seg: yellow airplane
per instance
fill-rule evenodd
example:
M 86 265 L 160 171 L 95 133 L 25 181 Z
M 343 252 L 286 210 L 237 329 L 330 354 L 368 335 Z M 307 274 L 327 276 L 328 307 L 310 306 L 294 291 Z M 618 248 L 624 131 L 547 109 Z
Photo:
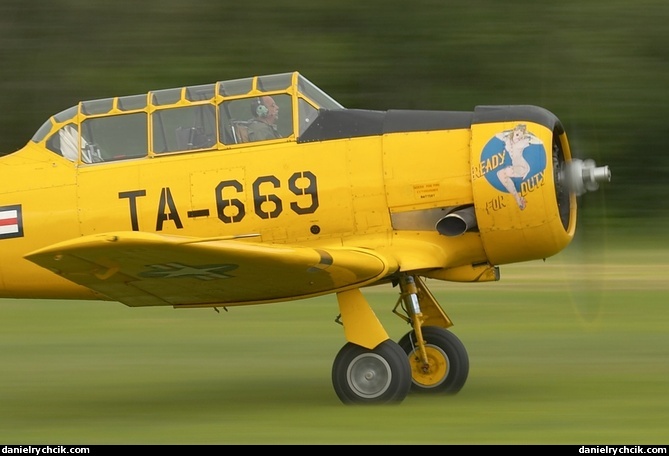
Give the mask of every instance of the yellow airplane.
M 0 158 L 0 298 L 108 300 L 131 306 L 171 306 L 175 308 L 228 307 L 279 302 L 335 293 L 346 342 L 333 362 L 332 383 L 338 398 L 345 404 L 397 403 L 411 392 L 456 394 L 464 385 L 470 368 L 466 349 L 449 328 L 453 324 L 426 286 L 425 278 L 462 282 L 497 281 L 499 265 L 545 258 L 560 252 L 574 238 L 578 196 L 611 179 L 609 168 L 573 158 L 565 132 L 555 114 L 536 106 L 480 106 L 471 112 L 346 109 L 299 73 L 293 72 L 154 91 L 145 94 L 84 101 L 47 119 L 24 148 Z M 360 290 L 380 283 L 399 287 L 399 297 L 392 311 L 412 327 L 397 343 L 391 339 Z

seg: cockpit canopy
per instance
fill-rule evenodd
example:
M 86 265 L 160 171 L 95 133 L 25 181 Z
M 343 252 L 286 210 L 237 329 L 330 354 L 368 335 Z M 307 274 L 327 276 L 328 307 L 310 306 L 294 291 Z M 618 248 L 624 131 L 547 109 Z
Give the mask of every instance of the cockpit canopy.
M 53 116 L 43 124 L 31 140 L 74 162 L 88 163 L 154 156 L 200 150 L 233 148 L 256 140 L 260 143 L 267 139 L 256 139 L 248 135 L 247 128 L 255 113 L 254 109 L 262 97 L 271 96 L 278 108 L 276 127 L 277 137 L 268 140 L 277 142 L 296 141 L 314 121 L 320 109 L 344 109 L 339 103 L 297 72 L 246 78 L 201 85 L 151 91 L 145 94 L 84 101 Z

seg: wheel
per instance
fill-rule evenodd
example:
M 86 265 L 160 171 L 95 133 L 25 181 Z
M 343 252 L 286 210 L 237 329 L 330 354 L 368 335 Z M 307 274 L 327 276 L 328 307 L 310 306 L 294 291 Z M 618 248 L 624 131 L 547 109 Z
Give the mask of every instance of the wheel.
M 340 400 L 346 404 L 370 404 L 399 403 L 405 398 L 411 387 L 411 368 L 405 352 L 398 344 L 391 340 L 386 340 L 371 350 L 349 342 L 343 346 L 335 358 L 332 371 L 332 380 L 335 391 Z
M 439 393 L 454 394 L 460 391 L 466 381 L 469 370 L 469 360 L 467 352 L 461 341 L 452 333 L 444 328 L 433 326 L 421 327 L 429 366 L 425 369 L 420 359 L 414 331 L 407 333 L 398 343 L 408 356 L 411 367 L 412 381 L 411 391 L 423 393 Z

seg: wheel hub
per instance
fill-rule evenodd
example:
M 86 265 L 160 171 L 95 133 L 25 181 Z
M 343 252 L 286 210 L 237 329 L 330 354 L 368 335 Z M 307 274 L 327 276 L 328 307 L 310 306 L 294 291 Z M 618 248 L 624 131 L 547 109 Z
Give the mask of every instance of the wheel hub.
M 390 386 L 392 378 L 391 369 L 387 361 L 377 354 L 370 353 L 357 356 L 350 364 L 347 370 L 347 380 L 350 386 L 358 395 L 369 399 L 381 396 Z
M 428 363 L 426 364 L 421 361 L 416 350 L 410 357 L 410 361 L 412 372 L 412 377 L 414 382 L 426 388 L 436 387 L 445 381 L 449 372 L 449 362 L 447 354 L 437 347 L 426 344 L 425 350 L 427 355 Z

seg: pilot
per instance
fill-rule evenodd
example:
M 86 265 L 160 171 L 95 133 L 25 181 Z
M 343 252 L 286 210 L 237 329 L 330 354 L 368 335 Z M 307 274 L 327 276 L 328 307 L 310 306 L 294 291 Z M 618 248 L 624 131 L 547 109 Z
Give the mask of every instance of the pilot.
M 249 122 L 248 129 L 248 137 L 249 141 L 253 141 L 282 138 L 278 131 L 277 124 L 279 113 L 279 107 L 271 96 L 261 96 L 253 99 L 251 108 L 253 117 Z

